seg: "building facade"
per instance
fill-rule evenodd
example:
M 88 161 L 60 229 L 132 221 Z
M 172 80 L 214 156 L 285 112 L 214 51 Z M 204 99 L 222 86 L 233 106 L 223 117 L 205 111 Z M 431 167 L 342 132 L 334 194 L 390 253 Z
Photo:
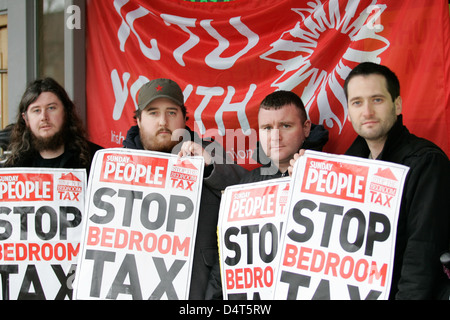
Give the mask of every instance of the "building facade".
M 76 103 L 80 115 L 85 121 L 85 14 L 86 0 L 0 0 L 0 99 L 1 115 L 0 128 L 4 128 L 9 124 L 14 122 L 17 115 L 17 108 L 22 95 L 28 83 L 39 77 L 50 76 L 54 78 L 64 86 L 71 97 Z

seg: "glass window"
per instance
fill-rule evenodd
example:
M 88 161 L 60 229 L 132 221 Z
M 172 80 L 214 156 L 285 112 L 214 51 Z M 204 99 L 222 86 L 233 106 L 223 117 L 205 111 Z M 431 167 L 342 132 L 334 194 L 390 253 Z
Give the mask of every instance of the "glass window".
M 39 0 L 37 6 L 37 21 L 38 57 L 37 62 L 38 68 L 37 72 L 39 77 L 52 77 L 62 85 L 64 86 L 64 38 L 65 22 L 64 18 L 65 0 Z
M 7 19 L 7 15 L 0 13 L 0 128 L 4 128 L 8 123 L 8 36 Z

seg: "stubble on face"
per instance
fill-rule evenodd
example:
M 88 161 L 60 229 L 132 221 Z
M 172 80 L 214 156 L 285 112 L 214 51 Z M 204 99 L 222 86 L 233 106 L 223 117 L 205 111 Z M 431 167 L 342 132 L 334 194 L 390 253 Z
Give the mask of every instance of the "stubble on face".
M 178 130 L 185 129 L 185 116 L 180 105 L 167 98 L 157 98 L 148 104 L 137 119 L 137 123 L 139 128 L 139 132 L 141 143 L 145 150 L 159 151 L 160 152 L 171 153 L 176 145 L 181 141 L 182 136 L 180 136 Z
M 258 115 L 258 121 L 261 146 L 266 154 L 277 167 L 283 172 L 289 167 L 289 162 L 300 149 L 305 139 L 309 136 L 310 124 L 310 120 L 303 120 L 298 108 L 292 104 L 289 104 L 277 109 L 273 108 L 264 109 L 260 108 Z
M 401 113 L 401 98 L 398 96 L 394 102 L 388 90 L 385 78 L 380 75 L 374 74 L 365 76 L 356 76 L 348 83 L 348 118 L 352 124 L 355 131 L 367 141 L 372 141 L 383 145 L 389 131 L 395 123 L 399 114 Z

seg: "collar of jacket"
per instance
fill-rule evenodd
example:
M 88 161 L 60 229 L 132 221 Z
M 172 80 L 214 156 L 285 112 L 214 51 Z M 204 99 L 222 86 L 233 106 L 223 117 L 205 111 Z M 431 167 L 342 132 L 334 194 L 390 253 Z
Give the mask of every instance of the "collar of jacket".
M 382 160 L 384 155 L 388 155 L 399 148 L 404 135 L 409 133 L 408 129 L 403 125 L 403 120 L 402 115 L 399 115 L 396 121 L 388 133 L 387 139 L 384 146 L 382 151 L 377 159 Z M 370 150 L 364 138 L 358 136 L 346 152 L 345 154 L 350 155 L 366 158 L 370 155 Z

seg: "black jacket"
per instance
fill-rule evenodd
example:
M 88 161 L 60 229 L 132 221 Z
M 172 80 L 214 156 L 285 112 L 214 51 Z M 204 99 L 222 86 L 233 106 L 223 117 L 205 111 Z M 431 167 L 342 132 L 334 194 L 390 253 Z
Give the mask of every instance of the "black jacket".
M 259 143 L 253 157 L 262 166 L 250 171 L 241 178 L 240 184 L 256 182 L 284 177 L 288 173 L 281 173 L 276 166 L 267 156 Z M 321 151 L 326 143 L 328 142 L 329 134 L 327 130 L 321 125 L 312 124 L 311 130 L 310 134 L 303 144 L 301 148 L 310 150 Z M 209 278 L 206 296 L 207 300 L 219 300 L 223 299 L 219 260 L 217 261 L 213 267 Z
M 189 299 L 200 300 L 205 299 L 205 292 L 211 268 L 218 259 L 217 230 L 218 215 L 222 191 L 229 185 L 236 184 L 247 170 L 238 165 L 232 164 L 226 164 L 225 159 L 221 158 L 215 163 L 205 167 L 203 184 L 197 229 L 196 240 L 194 250 L 193 264 Z M 125 148 L 138 149 L 144 149 L 140 139 L 138 126 L 132 126 L 128 132 L 123 144 Z M 213 150 L 218 151 L 221 146 L 217 145 L 213 147 L 209 144 L 216 142 L 206 140 L 202 140 L 192 131 L 186 126 L 187 133 L 189 132 L 191 140 L 196 142 L 201 141 L 204 148 L 209 146 L 208 150 Z M 177 152 L 178 145 L 173 152 Z M 220 153 L 216 152 L 219 158 Z M 221 153 L 225 156 L 225 151 Z
M 399 216 L 392 283 L 390 295 L 390 299 L 431 299 L 440 298 L 440 293 L 448 280 L 442 270 L 439 259 L 440 255 L 449 249 L 450 211 L 450 163 L 444 152 L 430 141 L 418 137 L 410 133 L 403 124 L 401 114 L 397 121 L 390 131 L 384 147 L 378 159 L 404 165 L 410 168 L 405 184 Z M 368 158 L 370 151 L 364 139 L 358 136 L 345 154 L 359 157 Z

